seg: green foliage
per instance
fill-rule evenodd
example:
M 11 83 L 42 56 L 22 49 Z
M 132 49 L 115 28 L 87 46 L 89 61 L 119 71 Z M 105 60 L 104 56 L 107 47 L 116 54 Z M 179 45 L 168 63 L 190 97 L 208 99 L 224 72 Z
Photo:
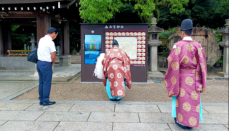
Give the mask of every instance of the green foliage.
M 81 18 L 84 19 L 84 22 L 97 23 L 103 23 L 107 22 L 107 20 L 111 19 L 113 16 L 113 12 L 118 12 L 119 5 L 123 4 L 122 3 L 121 0 L 80 0 L 79 5 L 80 3 L 80 7 L 79 9 Z
M 165 42 L 164 40 L 160 46 L 158 46 L 158 50 L 159 54 L 158 56 L 162 58 L 167 58 L 169 54 L 168 44 L 168 40 L 165 40 Z
M 163 31 L 165 32 L 159 33 L 159 39 L 167 39 L 169 37 L 170 33 L 174 33 L 179 27 L 173 27 L 173 28 Z M 203 26 L 202 28 L 206 28 L 212 30 L 212 31 L 214 34 L 216 38 L 217 42 L 221 42 L 222 40 L 222 34 L 215 33 L 218 31 L 222 29 L 223 28 L 212 29 L 208 27 Z
M 76 49 L 73 49 L 73 52 L 72 50 L 71 55 L 76 55 L 77 52 Z
M 135 0 L 136 4 L 134 5 L 134 9 L 137 10 L 138 10 L 138 14 L 142 20 L 149 21 L 151 20 L 149 19 L 153 17 L 153 11 L 155 10 L 155 6 L 156 6 L 154 2 L 153 1 L 155 0 L 144 0 L 146 1 L 142 0 Z
M 208 27 L 203 26 L 202 28 L 206 28 L 212 30 L 212 31 L 214 34 L 216 38 L 217 42 L 221 42 L 222 40 L 222 34 L 215 33 L 218 31 L 222 29 L 224 28 L 222 28 L 212 29 Z
M 218 59 L 216 63 L 223 64 L 223 55 L 221 55 L 219 59 Z
M 173 27 L 173 28 L 163 31 L 165 32 L 159 33 L 159 39 L 167 39 L 169 37 L 170 33 L 174 33 L 177 29 L 179 27 Z
M 70 38 L 70 51 L 76 50 L 77 46 L 78 43 L 79 47 L 80 49 L 80 44 L 81 46 L 80 41 L 81 41 L 80 36 L 80 30 L 75 27 L 77 26 L 73 25 L 69 28 L 70 34 L 69 32 Z
M 146 21 L 141 20 L 141 19 L 138 14 L 138 11 L 134 9 L 134 3 L 132 2 L 133 3 L 129 2 L 131 3 L 123 3 L 123 4 L 119 6 L 119 12 L 116 12 L 114 15 L 113 19 L 112 19 L 106 22 L 109 23 L 116 23 L 114 22 L 119 23 L 141 23 Z
M 11 30 L 14 32 L 18 27 L 19 29 L 20 25 L 11 25 Z
M 173 28 L 163 31 L 165 32 L 159 33 L 159 39 L 165 39 L 161 41 L 163 42 L 162 43 L 158 48 L 159 55 L 158 56 L 163 58 L 167 58 L 169 54 L 169 50 L 168 45 L 169 41 L 168 43 L 168 38 L 170 34 L 175 32 L 178 28 L 179 27 L 173 27 Z
M 190 0 L 81 0 L 79 4 L 80 4 L 80 8 L 79 9 L 81 18 L 85 21 L 83 22 L 92 23 L 105 23 L 109 20 L 113 18 L 114 14 L 120 12 L 120 10 L 123 6 L 123 5 L 131 3 L 130 5 L 132 5 L 133 3 L 134 8 L 138 13 L 139 18 L 140 16 L 141 21 L 150 22 L 150 19 L 154 16 L 158 17 L 159 19 L 159 9 L 164 6 L 169 7 L 171 11 L 171 13 L 180 13 L 184 11 L 186 9 L 182 6 L 187 4 Z
M 31 35 L 32 34 L 15 34 L 14 32 L 18 27 L 19 29 L 20 25 L 11 25 L 11 32 L 12 30 L 11 34 L 12 44 L 12 49 L 15 50 L 24 50 L 24 44 L 26 44 L 26 47 L 31 45 L 29 41 L 30 41 L 30 38 L 27 37 Z
M 205 25 L 205 26 L 216 29 L 216 28 L 220 27 L 224 27 L 225 23 L 225 18 L 226 20 L 229 16 L 229 1 L 227 0 L 190 0 L 188 4 L 186 5 L 184 4 L 185 11 L 181 12 L 178 14 L 175 13 L 171 13 L 171 9 L 164 7 L 160 8 L 160 19 L 158 22 L 158 26 L 162 28 L 167 29 L 173 27 L 180 26 L 182 20 L 189 18 L 193 20 L 193 26 L 201 27 Z
M 215 33 L 221 29 L 219 28 L 217 29 L 211 29 L 213 32 L 216 38 L 217 42 L 221 42 L 222 40 L 222 34 Z

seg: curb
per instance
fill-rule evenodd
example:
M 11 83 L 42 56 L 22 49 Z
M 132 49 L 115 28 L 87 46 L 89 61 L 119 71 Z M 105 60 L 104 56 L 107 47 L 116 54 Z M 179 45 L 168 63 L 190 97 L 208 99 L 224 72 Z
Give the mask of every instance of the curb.
M 207 80 L 217 80 L 228 81 L 229 79 L 229 78 L 207 78 Z M 162 77 L 149 77 L 153 80 L 160 80 L 164 81 L 164 78 Z

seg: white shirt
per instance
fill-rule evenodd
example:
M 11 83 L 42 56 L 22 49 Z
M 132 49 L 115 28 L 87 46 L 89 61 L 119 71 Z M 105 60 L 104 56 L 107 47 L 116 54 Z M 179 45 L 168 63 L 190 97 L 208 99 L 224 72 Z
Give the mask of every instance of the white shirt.
M 51 37 L 47 35 L 45 35 L 45 36 L 41 38 L 38 45 L 38 49 L 37 53 L 38 57 L 38 60 L 48 62 L 52 62 L 51 57 L 51 53 L 56 51 L 55 47 L 54 42 L 53 42 Z
M 185 40 L 192 41 L 193 39 L 191 37 L 187 36 L 182 39 Z
M 183 38 L 183 40 L 192 41 L 194 40 L 189 36 L 187 36 Z M 176 44 L 175 46 L 174 44 L 173 49 L 176 48 Z M 201 48 L 202 50 L 202 47 Z

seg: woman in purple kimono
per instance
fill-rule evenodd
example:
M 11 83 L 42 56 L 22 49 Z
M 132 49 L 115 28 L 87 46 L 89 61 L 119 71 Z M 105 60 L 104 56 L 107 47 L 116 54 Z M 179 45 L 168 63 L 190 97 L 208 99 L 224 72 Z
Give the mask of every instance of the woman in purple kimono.
M 168 58 L 168 69 L 165 76 L 164 81 L 168 92 L 168 96 L 173 98 L 176 104 L 173 105 L 175 110 L 171 113 L 174 113 L 173 117 L 175 117 L 175 123 L 179 126 L 184 129 L 190 129 L 193 127 L 199 127 L 199 121 L 202 116 L 201 104 L 200 97 L 200 93 L 205 91 L 206 87 L 206 77 L 207 73 L 205 53 L 200 44 L 192 40 L 191 36 L 193 24 L 190 19 L 186 19 L 182 21 L 181 28 L 181 36 L 182 40 L 174 44 L 173 48 Z

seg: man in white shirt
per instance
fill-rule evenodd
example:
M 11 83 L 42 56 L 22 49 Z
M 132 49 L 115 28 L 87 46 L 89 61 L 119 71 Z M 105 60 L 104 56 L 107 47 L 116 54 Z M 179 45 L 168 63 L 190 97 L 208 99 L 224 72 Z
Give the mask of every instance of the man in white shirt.
M 55 104 L 56 102 L 52 101 L 54 102 L 49 101 L 49 97 L 51 88 L 52 74 L 52 68 L 54 65 L 56 57 L 55 54 L 56 48 L 55 50 L 55 45 L 53 41 L 56 37 L 58 35 L 58 31 L 56 28 L 52 27 L 48 29 L 47 35 L 46 35 L 39 40 L 38 47 L 37 55 L 38 57 L 37 65 L 37 69 L 39 76 L 39 95 L 40 105 L 46 106 Z

